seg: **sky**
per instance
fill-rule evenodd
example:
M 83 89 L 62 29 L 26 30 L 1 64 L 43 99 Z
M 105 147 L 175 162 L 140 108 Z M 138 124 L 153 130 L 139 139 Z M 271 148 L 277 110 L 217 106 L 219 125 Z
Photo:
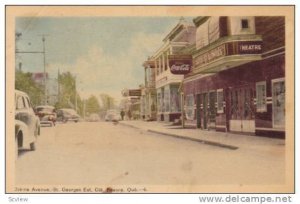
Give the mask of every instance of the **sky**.
M 42 36 L 45 35 L 46 63 L 46 72 L 48 72 L 51 78 L 57 78 L 58 69 L 62 73 L 68 71 L 75 75 L 79 94 L 81 97 L 86 98 L 92 94 L 98 96 L 102 93 L 106 93 L 112 96 L 118 101 L 122 98 L 121 92 L 124 88 L 133 89 L 144 83 L 144 70 L 142 65 L 144 61 L 163 45 L 162 39 L 178 24 L 180 16 L 176 17 L 18 17 L 16 20 L 16 32 L 22 33 L 21 38 L 17 41 L 16 46 L 19 51 L 43 51 Z M 22 62 L 22 70 L 25 72 L 43 72 L 43 54 L 19 54 L 16 59 Z

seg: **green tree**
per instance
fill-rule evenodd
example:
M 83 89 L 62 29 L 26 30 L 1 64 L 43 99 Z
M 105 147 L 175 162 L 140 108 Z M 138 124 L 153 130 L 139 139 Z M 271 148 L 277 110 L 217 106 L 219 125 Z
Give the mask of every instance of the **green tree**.
M 60 108 L 71 108 L 75 109 L 76 104 L 77 102 L 77 107 L 80 109 L 82 102 L 76 90 L 76 78 L 69 72 L 64 72 L 66 73 L 59 74 L 58 78 L 59 90 L 58 101 L 55 107 L 59 109 Z
M 97 100 L 96 96 L 93 95 L 89 97 L 86 102 L 86 113 L 90 113 L 88 114 L 95 113 L 99 113 L 100 111 L 100 107 L 98 99 Z
M 102 103 L 102 110 L 106 111 L 107 110 L 115 108 L 116 104 L 115 106 L 115 99 L 109 95 L 107 94 L 100 94 L 100 96 Z
M 30 98 L 33 105 L 34 106 L 41 105 L 42 103 L 43 95 L 44 97 L 43 87 L 34 82 L 34 81 L 32 78 L 32 73 L 26 72 L 28 73 L 23 73 L 22 71 L 18 70 L 16 71 L 15 80 L 15 89 L 25 92 L 29 95 Z

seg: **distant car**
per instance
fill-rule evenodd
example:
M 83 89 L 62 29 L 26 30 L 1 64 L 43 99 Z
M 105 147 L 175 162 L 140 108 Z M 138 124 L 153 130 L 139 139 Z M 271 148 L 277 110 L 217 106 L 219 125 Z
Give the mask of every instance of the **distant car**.
M 98 114 L 93 113 L 92 115 L 91 113 L 87 119 L 88 122 L 96 122 L 100 121 L 100 118 Z
M 16 158 L 17 158 L 19 150 L 24 148 L 28 148 L 29 147 L 32 151 L 36 149 L 36 144 L 37 136 L 40 135 L 40 122 L 38 117 L 36 116 L 31 103 L 29 96 L 25 93 L 21 91 L 17 90 L 15 90 L 15 143 L 16 149 L 15 147 Z
M 105 117 L 105 121 L 120 121 L 121 119 L 120 113 L 116 110 L 108 110 L 106 113 Z
M 36 114 L 39 118 L 40 120 L 40 124 L 47 124 L 51 126 L 54 126 L 56 121 L 57 116 L 56 115 L 56 111 L 54 107 L 53 106 L 49 106 L 45 105 L 46 106 L 37 106 L 35 109 Z
M 80 119 L 80 117 L 74 109 L 60 109 L 58 110 L 57 111 L 57 121 L 66 122 L 71 121 L 78 122 Z

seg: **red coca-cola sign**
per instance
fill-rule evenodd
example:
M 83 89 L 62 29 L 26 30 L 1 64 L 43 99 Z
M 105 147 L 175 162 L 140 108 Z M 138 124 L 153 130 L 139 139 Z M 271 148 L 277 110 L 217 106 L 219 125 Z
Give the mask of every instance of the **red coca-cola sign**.
M 170 70 L 172 74 L 180 75 L 184 74 L 188 74 L 191 70 L 192 66 L 192 56 L 190 55 L 169 55 L 168 57 Z

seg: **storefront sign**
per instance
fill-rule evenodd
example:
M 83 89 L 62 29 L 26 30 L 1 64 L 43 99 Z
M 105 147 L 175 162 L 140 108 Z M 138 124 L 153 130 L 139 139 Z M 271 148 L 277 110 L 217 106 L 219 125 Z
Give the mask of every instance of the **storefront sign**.
M 141 89 L 132 89 L 128 90 L 128 95 L 131 96 L 141 96 Z
M 260 41 L 246 41 L 242 42 L 238 42 L 238 48 L 239 54 L 261 54 L 262 52 L 262 42 Z
M 226 54 L 225 44 L 223 44 L 201 55 L 196 57 L 194 60 L 194 65 L 195 67 L 202 66 L 211 62 L 218 59 L 219 58 L 225 56 Z
M 192 63 L 192 56 L 190 55 L 169 55 L 168 57 L 170 70 L 172 74 L 178 74 L 176 75 L 186 74 L 190 72 L 191 71 Z

